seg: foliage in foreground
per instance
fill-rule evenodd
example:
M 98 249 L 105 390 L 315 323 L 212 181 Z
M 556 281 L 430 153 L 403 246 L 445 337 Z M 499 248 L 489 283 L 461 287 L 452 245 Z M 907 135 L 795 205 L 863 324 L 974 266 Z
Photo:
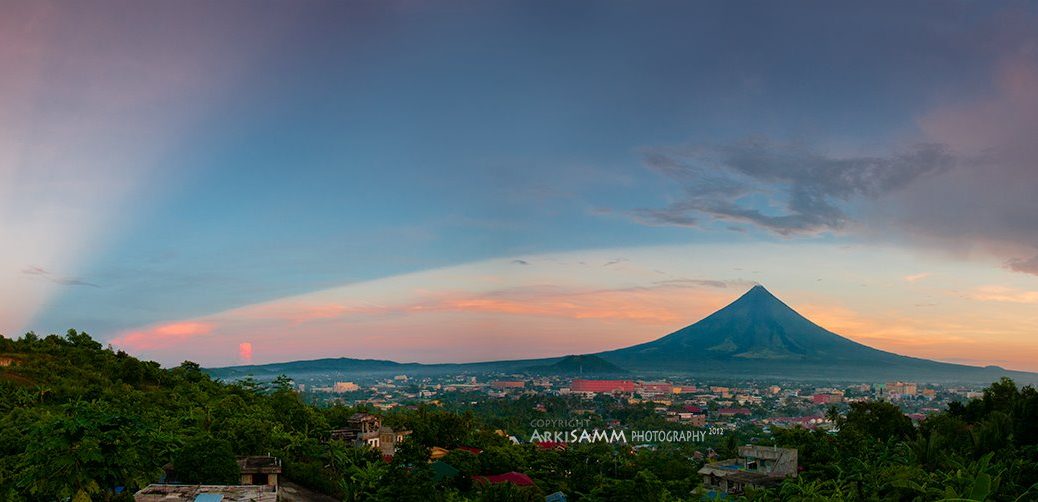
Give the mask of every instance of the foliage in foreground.
M 178 476 L 188 483 L 232 483 L 238 476 L 235 455 L 272 454 L 283 458 L 286 479 L 344 500 L 534 501 L 558 490 L 581 501 L 701 500 L 694 443 L 634 451 L 608 444 L 579 444 L 562 451 L 540 451 L 529 445 L 513 445 L 493 431 L 502 426 L 502 408 L 481 409 L 480 414 L 420 406 L 395 411 L 385 418 L 390 425 L 415 431 L 391 462 L 384 461 L 377 452 L 328 441 L 328 430 L 342 426 L 357 409 L 342 406 L 316 407 L 303 402 L 285 377 L 266 385 L 249 380 L 229 384 L 213 380 L 194 363 L 187 362 L 169 370 L 102 346 L 84 333 L 70 331 L 64 336 L 0 338 L 0 356 L 11 358 L 16 364 L 0 369 L 0 500 L 129 500 L 136 489 L 159 479 L 166 464 L 175 464 Z M 748 500 L 832 501 L 885 500 L 1038 500 L 1038 394 L 1032 386 L 1020 389 L 1010 380 L 1001 380 L 985 390 L 984 398 L 957 404 L 916 426 L 893 404 L 882 402 L 853 403 L 847 415 L 835 415 L 839 433 L 794 429 L 776 430 L 769 441 L 798 449 L 803 473 L 773 489 L 746 494 Z M 464 445 L 481 448 L 479 456 L 457 449 L 444 459 L 462 473 L 454 478 L 437 480 L 426 459 L 431 446 L 451 448 Z M 473 481 L 472 475 L 522 471 L 535 480 L 536 487 L 489 486 Z M 733 436 L 721 450 L 732 450 L 736 444 Z M 651 415 L 628 420 L 656 420 Z

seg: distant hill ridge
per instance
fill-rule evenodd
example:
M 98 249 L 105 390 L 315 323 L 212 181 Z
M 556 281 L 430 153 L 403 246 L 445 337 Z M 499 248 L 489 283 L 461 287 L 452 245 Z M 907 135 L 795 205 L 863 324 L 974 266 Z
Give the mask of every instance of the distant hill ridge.
M 532 366 L 526 370 L 533 373 L 564 375 L 616 375 L 628 373 L 626 370 L 595 355 L 569 355 L 556 362 L 546 365 Z
M 900 355 L 872 348 L 831 332 L 805 318 L 760 285 L 756 285 L 730 304 L 698 322 L 650 342 L 595 354 L 544 359 L 457 364 L 425 364 L 344 358 L 210 369 L 212 375 L 223 378 L 284 374 L 325 373 L 333 372 L 377 375 L 391 372 L 434 373 L 501 371 L 572 374 L 574 370 L 587 374 L 632 373 L 649 375 L 686 374 L 710 376 L 875 381 L 898 379 L 930 381 L 989 382 L 1006 375 L 1022 382 L 1038 382 L 1038 374 L 1006 370 L 996 366 L 980 367 L 947 363 Z

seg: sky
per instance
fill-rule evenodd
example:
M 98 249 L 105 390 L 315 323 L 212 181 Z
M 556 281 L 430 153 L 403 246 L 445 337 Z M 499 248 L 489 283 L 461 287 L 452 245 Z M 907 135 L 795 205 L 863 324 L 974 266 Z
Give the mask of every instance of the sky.
M 329 357 L 365 357 L 424 362 L 459 362 L 594 352 L 648 341 L 695 322 L 758 283 L 825 328 L 879 349 L 945 361 L 1038 371 L 1038 100 L 1038 7 L 1028 2 L 881 2 L 864 5 L 828 2 L 426 2 L 391 0 L 319 2 L 11 1 L 0 16 L 0 332 L 8 337 L 83 329 L 102 342 L 170 366 L 188 359 L 210 366 Z

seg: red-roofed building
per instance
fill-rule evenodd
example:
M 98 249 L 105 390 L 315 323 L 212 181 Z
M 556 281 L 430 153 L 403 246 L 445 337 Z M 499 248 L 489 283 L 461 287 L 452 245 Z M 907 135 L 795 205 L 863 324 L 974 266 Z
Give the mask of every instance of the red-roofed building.
M 812 400 L 813 404 L 828 404 L 839 403 L 843 401 L 843 393 L 833 392 L 831 393 L 820 393 L 812 395 Z
M 485 476 L 473 476 L 473 480 L 476 482 L 481 482 L 493 484 L 506 483 L 510 483 L 516 486 L 534 486 L 532 479 L 528 476 L 522 473 L 513 471 L 504 474 Z
M 576 392 L 599 393 L 633 393 L 635 388 L 635 382 L 628 380 L 596 380 L 574 379 L 571 385 L 571 391 Z

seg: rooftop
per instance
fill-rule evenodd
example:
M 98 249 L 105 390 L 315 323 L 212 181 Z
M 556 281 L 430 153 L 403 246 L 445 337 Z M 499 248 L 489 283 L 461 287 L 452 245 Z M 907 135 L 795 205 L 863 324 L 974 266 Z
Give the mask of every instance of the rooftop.
M 137 492 L 134 498 L 138 501 L 159 501 L 168 502 L 204 500 L 202 501 L 217 500 L 224 502 L 273 502 L 277 501 L 277 493 L 273 487 L 262 485 L 188 485 L 152 484 Z

